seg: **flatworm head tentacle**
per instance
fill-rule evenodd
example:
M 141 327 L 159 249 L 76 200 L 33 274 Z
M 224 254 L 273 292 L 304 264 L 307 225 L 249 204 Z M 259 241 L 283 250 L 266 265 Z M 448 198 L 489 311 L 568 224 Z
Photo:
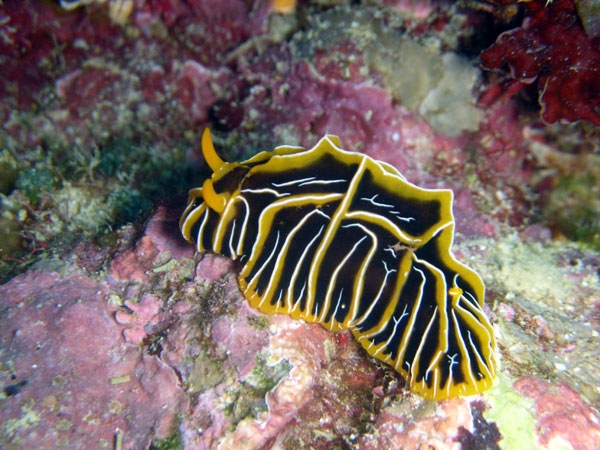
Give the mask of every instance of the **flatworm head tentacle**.
M 204 130 L 202 137 L 201 146 L 204 158 L 212 171 L 217 173 L 222 169 L 220 168 L 226 167 L 227 163 L 222 160 L 218 155 L 215 150 L 210 131 L 208 128 Z
M 238 163 L 223 162 L 216 154 L 209 134 L 204 133 L 202 145 L 206 159 L 214 173 L 201 189 L 191 189 L 189 202 L 180 223 L 184 237 L 197 245 L 198 251 L 212 251 L 241 261 L 242 265 L 238 279 L 241 290 L 252 306 L 267 314 L 284 313 L 296 319 L 319 323 L 331 331 L 349 330 L 371 355 L 392 366 L 407 378 L 410 389 L 430 400 L 477 393 L 489 387 L 495 375 L 495 342 L 491 324 L 483 312 L 484 284 L 475 272 L 456 260 L 451 251 L 454 229 L 451 191 L 422 189 L 410 183 L 392 166 L 361 154 L 343 150 L 337 136 L 324 136 L 313 149 L 283 146 Z

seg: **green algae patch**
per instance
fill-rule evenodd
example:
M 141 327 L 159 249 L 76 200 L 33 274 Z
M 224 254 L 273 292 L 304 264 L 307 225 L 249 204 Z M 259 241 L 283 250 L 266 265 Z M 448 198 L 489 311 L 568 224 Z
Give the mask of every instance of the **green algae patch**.
M 234 426 L 245 420 L 257 420 L 259 414 L 267 411 L 266 395 L 276 387 L 282 379 L 288 375 L 292 367 L 290 363 L 284 360 L 278 362 L 272 365 L 268 361 L 263 355 L 258 355 L 256 365 L 250 373 L 238 384 L 226 390 L 226 394 L 225 398 L 226 404 L 224 410 L 231 419 Z
M 123 187 L 115 189 L 109 196 L 109 203 L 111 204 L 113 212 L 113 225 L 120 226 L 129 223 L 135 222 L 141 217 L 145 217 L 152 206 L 152 202 L 137 190 Z
M 513 390 L 511 382 L 500 372 L 493 386 L 487 393 L 487 400 L 491 407 L 483 413 L 487 421 L 496 423 L 503 438 L 500 442 L 502 448 L 514 450 L 528 450 L 536 447 L 536 421 L 534 415 L 534 402 L 523 397 Z
M 44 196 L 49 193 L 57 187 L 59 183 L 57 178 L 51 171 L 47 169 L 30 168 L 21 171 L 18 175 L 15 183 L 15 187 L 22 192 L 31 204 L 35 205 L 39 204 Z
M 163 439 L 153 441 L 150 446 L 150 450 L 178 450 L 183 448 L 183 444 L 181 436 L 178 426 L 169 436 Z
M 258 330 L 267 330 L 269 327 L 271 322 L 268 316 L 250 316 L 249 318 L 248 316 L 248 321 L 249 325 L 257 329 Z
M 21 227 L 17 220 L 13 217 L 0 217 L 0 258 L 6 258 L 15 254 L 23 249 L 23 238 L 19 232 Z
M 2 154 L 0 154 L 0 194 L 6 195 L 9 194 L 14 187 L 18 174 L 16 167 L 16 163 L 12 162 L 14 160 L 4 159 Z
M 266 359 L 261 354 L 257 358 L 257 364 L 249 375 L 243 381 L 259 392 L 259 395 L 264 395 L 275 387 L 281 379 L 288 375 L 291 370 L 292 366 L 288 361 L 282 360 L 273 365 L 269 365 Z
M 585 174 L 571 175 L 560 178 L 557 184 L 549 196 L 543 208 L 543 216 L 552 226 L 556 230 L 573 240 L 589 246 L 596 250 L 600 250 L 600 190 L 598 178 L 590 173 Z
M 186 389 L 190 392 L 202 392 L 220 383 L 224 377 L 224 373 L 222 365 L 222 361 L 212 358 L 204 353 L 201 353 L 193 359 L 192 367 L 186 384 Z

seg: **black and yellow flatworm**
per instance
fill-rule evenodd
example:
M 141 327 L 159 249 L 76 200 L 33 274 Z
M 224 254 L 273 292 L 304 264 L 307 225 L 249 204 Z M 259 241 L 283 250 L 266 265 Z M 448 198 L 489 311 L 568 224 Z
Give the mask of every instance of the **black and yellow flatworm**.
M 190 191 L 189 202 L 180 222 L 182 235 L 202 252 L 209 251 L 239 260 L 242 266 L 238 279 L 241 290 L 252 306 L 267 314 L 285 313 L 296 319 L 319 323 L 331 331 L 350 330 L 369 354 L 392 366 L 406 378 L 410 389 L 428 399 L 440 399 L 477 393 L 491 386 L 496 370 L 494 337 L 491 325 L 483 311 L 484 285 L 477 273 L 456 260 L 451 251 L 453 236 L 452 191 L 422 189 L 410 183 L 392 166 L 362 154 L 343 150 L 338 136 L 326 135 L 311 149 L 281 145 L 271 152 L 262 152 L 246 161 L 229 163 L 222 160 L 215 151 L 209 130 L 205 130 L 202 139 L 202 152 L 213 173 L 200 187 Z

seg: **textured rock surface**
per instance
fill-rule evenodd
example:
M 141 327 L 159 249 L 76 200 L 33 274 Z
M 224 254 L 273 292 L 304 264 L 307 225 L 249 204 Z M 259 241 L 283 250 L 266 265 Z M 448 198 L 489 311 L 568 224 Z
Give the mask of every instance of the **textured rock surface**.
M 578 193 L 594 194 L 598 184 L 597 129 L 578 125 L 546 127 L 526 103 L 507 99 L 477 111 L 471 85 L 484 82 L 474 55 L 497 37 L 477 35 L 478 23 L 498 23 L 498 14 L 456 9 L 452 2 L 389 1 L 349 6 L 299 1 L 294 14 L 272 14 L 269 2 L 177 0 L 123 2 L 129 9 L 117 13 L 101 0 L 67 11 L 56 2 L 4 2 L 1 12 L 0 153 L 0 277 L 0 448 L 194 448 L 198 449 L 351 448 L 558 448 L 593 449 L 598 437 L 600 394 L 598 346 L 600 293 L 597 210 Z M 323 133 L 339 134 L 346 149 L 360 151 L 393 164 L 412 182 L 425 187 L 454 188 L 457 231 L 454 253 L 482 274 L 487 286 L 487 307 L 499 344 L 501 372 L 493 389 L 479 396 L 431 404 L 409 393 L 395 371 L 370 359 L 348 333 L 331 334 L 318 325 L 292 321 L 288 316 L 263 316 L 250 308 L 237 287 L 235 262 L 213 255 L 198 255 L 180 237 L 178 223 L 188 188 L 200 184 L 206 173 L 197 138 L 204 127 L 211 126 L 220 155 L 232 161 L 284 144 L 312 145 Z M 588 234 L 568 234 L 573 227 Z

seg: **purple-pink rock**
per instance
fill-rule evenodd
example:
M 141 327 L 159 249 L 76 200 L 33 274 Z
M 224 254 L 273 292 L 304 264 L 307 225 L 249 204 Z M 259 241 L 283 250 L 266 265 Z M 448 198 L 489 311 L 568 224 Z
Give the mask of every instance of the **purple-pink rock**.
M 515 390 L 527 398 L 534 400 L 535 404 L 539 444 L 546 448 L 566 442 L 570 444 L 573 449 L 582 450 L 592 450 L 597 448 L 600 441 L 600 425 L 597 412 L 583 401 L 580 396 L 565 384 L 554 385 L 530 376 L 519 379 L 514 386 Z
M 111 446 L 119 432 L 126 436 L 124 448 L 132 449 L 149 445 L 151 438 L 150 429 L 157 436 L 166 437 L 176 423 L 174 414 L 185 409 L 186 401 L 175 373 L 158 359 L 148 356 L 138 345 L 127 345 L 123 337 L 123 328 L 113 319 L 117 307 L 108 303 L 106 296 L 111 292 L 104 284 L 92 280 L 71 267 L 70 273 L 61 274 L 48 270 L 31 271 L 14 279 L 3 287 L 3 326 L 0 332 L 1 363 L 4 391 L 10 395 L 2 400 L 2 448 L 86 448 Z
M 401 36 L 423 52 L 459 53 L 457 41 L 477 34 L 451 2 L 391 0 L 348 7 L 298 1 L 296 16 L 272 14 L 268 0 L 136 0 L 124 24 L 112 21 L 107 2 L 97 1 L 68 12 L 52 1 L 4 2 L 0 14 L 0 118 L 2 122 L 0 170 L 12 169 L 20 178 L 29 169 L 42 169 L 59 179 L 36 207 L 27 202 L 24 189 L 13 182 L 1 192 L 0 233 L 8 219 L 31 243 L 32 254 L 9 255 L 1 262 L 23 271 L 0 286 L 0 448 L 163 448 L 168 445 L 189 449 L 370 448 L 498 448 L 510 424 L 487 422 L 486 414 L 496 392 L 431 404 L 408 392 L 400 375 L 369 358 L 348 332 L 331 334 L 318 325 L 294 321 L 286 316 L 265 316 L 250 308 L 237 287 L 237 263 L 215 255 L 199 255 L 180 236 L 178 222 L 185 200 L 184 190 L 201 181 L 205 165 L 197 139 L 206 125 L 212 128 L 220 156 L 231 161 L 284 144 L 311 146 L 326 132 L 339 135 L 345 147 L 393 164 L 412 182 L 426 188 L 453 188 L 457 258 L 480 270 L 487 286 L 486 305 L 500 343 L 502 377 L 509 378 L 527 370 L 532 375 L 518 380 L 510 393 L 533 401 L 538 433 L 523 444 L 548 448 L 565 441 L 574 448 L 590 449 L 598 439 L 598 403 L 595 338 L 600 331 L 598 253 L 557 239 L 537 214 L 537 194 L 552 185 L 538 180 L 565 168 L 557 162 L 566 142 L 571 161 L 598 141 L 595 132 L 577 134 L 577 127 L 548 129 L 513 100 L 487 107 L 480 123 L 467 132 L 445 135 L 395 97 L 378 68 L 369 64 L 361 34 L 376 33 L 370 39 L 395 58 L 389 36 Z M 118 187 L 124 197 L 135 190 L 157 204 L 157 191 L 173 197 L 145 219 L 117 228 L 76 229 L 70 218 L 77 218 L 76 188 L 101 192 L 93 200 L 108 206 Z M 376 26 L 331 44 L 313 19 L 326 9 L 360 28 L 367 18 L 394 33 L 379 37 Z M 563 75 L 543 93 L 550 98 L 564 85 L 570 98 L 584 87 L 551 60 L 566 44 L 558 42 L 536 53 L 537 60 Z M 572 4 L 563 0 L 552 3 L 512 36 L 522 49 L 524 37 L 548 25 L 548 16 Z M 492 49 L 514 67 L 524 62 L 500 40 Z M 582 40 L 579 24 L 563 24 L 570 42 Z M 594 154 L 579 166 L 596 174 Z M 532 149 L 538 144 L 547 149 L 543 165 Z M 354 22 L 351 15 L 365 8 L 370 16 Z M 595 56 L 595 49 L 580 47 L 576 56 Z M 595 117 L 579 103 L 573 115 Z M 301 46 L 315 41 L 315 51 L 303 53 Z M 550 108 L 544 112 L 558 117 L 567 113 Z M 56 212 L 59 194 L 67 207 Z M 544 70 L 532 71 L 543 82 Z M 176 188 L 173 179 L 189 181 Z M 586 64 L 586 79 L 595 76 Z

